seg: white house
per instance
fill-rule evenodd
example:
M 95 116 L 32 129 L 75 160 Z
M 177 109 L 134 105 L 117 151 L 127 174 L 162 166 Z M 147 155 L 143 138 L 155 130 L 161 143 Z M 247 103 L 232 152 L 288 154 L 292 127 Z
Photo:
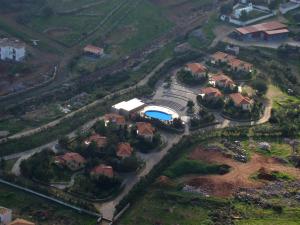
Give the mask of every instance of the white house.
M 253 11 L 253 5 L 254 4 L 250 3 L 246 6 L 240 7 L 240 6 L 234 9 L 234 10 L 233 14 L 235 18 L 239 19 L 242 14 L 243 10 L 244 11 L 248 13 L 252 11 Z
M 19 41 L 20 40 L 13 39 L 3 38 L 5 39 L 0 39 L 0 60 L 11 60 L 16 61 L 18 62 L 23 60 L 26 54 L 25 44 Z
M 0 206 L 0 224 L 3 225 L 8 225 L 12 220 L 12 210 Z

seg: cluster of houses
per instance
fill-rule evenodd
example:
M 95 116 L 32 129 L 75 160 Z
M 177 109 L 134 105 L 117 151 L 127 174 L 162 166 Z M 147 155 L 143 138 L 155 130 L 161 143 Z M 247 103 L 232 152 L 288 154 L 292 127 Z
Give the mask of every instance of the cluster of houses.
M 20 41 L 16 39 L 6 38 L 2 38 L 4 39 L 0 39 L 0 60 L 4 61 L 7 60 L 19 62 L 23 60 L 25 57 L 26 53 L 26 49 L 25 44 Z
M 191 72 L 192 75 L 197 77 L 204 76 L 208 74 L 209 82 L 209 87 L 205 87 L 201 89 L 199 95 L 210 100 L 212 100 L 224 97 L 223 93 L 219 90 L 225 89 L 234 91 L 237 86 L 233 80 L 222 72 L 221 73 L 213 74 L 208 73 L 208 68 L 200 63 L 190 63 L 185 66 L 184 70 Z M 227 53 L 221 52 L 217 52 L 210 56 L 210 64 L 217 65 L 221 63 L 226 63 L 232 71 L 240 71 L 250 73 L 253 71 L 253 65 L 247 62 L 243 61 L 239 59 L 235 56 Z M 236 107 L 238 107 L 244 110 L 250 110 L 252 105 L 253 105 L 253 101 L 249 98 L 243 95 L 239 92 L 233 93 L 228 95 L 227 99 L 231 99 Z
M 23 219 L 17 218 L 19 219 L 12 220 L 12 210 L 7 208 L 3 207 L 0 206 L 0 225 L 34 225 L 36 224 L 29 221 Z
M 234 71 L 250 73 L 253 71 L 253 65 L 249 63 L 239 59 L 235 56 L 227 53 L 221 52 L 217 52 L 213 54 L 210 59 L 211 64 L 217 65 L 218 64 L 222 63 L 226 63 L 228 66 L 230 70 Z
M 74 152 L 68 152 L 63 155 L 55 156 L 55 163 L 60 166 L 64 166 L 68 168 L 72 171 L 77 171 L 84 168 L 86 166 L 87 160 L 82 156 L 78 153 Z M 137 128 L 136 132 L 139 137 L 143 138 L 148 141 L 152 141 L 154 136 L 155 130 L 151 123 L 145 122 L 136 122 L 136 128 Z M 124 159 L 132 156 L 134 152 L 132 146 L 127 142 L 121 142 L 117 144 L 116 151 L 116 156 L 120 159 Z M 93 143 L 95 143 L 99 149 L 106 147 L 108 143 L 108 138 L 104 136 L 95 133 L 90 136 L 84 140 L 84 145 L 88 146 Z M 92 177 L 103 175 L 112 178 L 114 175 L 114 171 L 112 167 L 104 164 L 100 164 L 95 167 L 89 172 Z M 119 127 L 125 127 L 126 123 L 125 117 L 116 113 L 112 113 L 104 115 L 104 122 L 106 126 L 110 123 L 115 125 Z

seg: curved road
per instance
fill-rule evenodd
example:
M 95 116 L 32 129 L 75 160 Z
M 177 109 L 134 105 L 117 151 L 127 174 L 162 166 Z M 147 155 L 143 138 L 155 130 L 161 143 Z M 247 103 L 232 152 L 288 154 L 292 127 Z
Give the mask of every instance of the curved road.
M 103 103 L 106 100 L 108 100 L 112 98 L 116 95 L 124 95 L 137 88 L 145 85 L 152 76 L 170 60 L 170 58 L 167 58 L 158 65 L 148 74 L 140 81 L 135 85 L 128 88 L 124 89 L 121 90 L 108 95 L 101 99 L 99 99 L 85 106 L 66 115 L 62 117 L 51 122 L 34 129 L 23 131 L 5 138 L 0 139 L 0 143 L 2 143 L 6 142 L 10 140 L 18 139 L 24 137 L 30 136 L 34 134 L 38 133 L 44 130 L 54 127 L 59 124 L 64 120 L 72 117 L 76 114 L 82 112 L 83 112 L 93 107 Z

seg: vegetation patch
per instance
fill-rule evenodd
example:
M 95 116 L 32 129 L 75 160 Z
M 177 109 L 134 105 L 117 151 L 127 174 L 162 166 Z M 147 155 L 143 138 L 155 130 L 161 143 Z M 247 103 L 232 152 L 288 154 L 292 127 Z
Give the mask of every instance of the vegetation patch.
M 186 158 L 182 158 L 177 161 L 164 172 L 164 175 L 173 178 L 179 177 L 184 175 L 193 174 L 199 174 L 203 175 L 210 174 L 224 174 L 230 171 L 230 167 L 226 165 L 218 165 L 210 164 L 197 160 L 190 160 Z

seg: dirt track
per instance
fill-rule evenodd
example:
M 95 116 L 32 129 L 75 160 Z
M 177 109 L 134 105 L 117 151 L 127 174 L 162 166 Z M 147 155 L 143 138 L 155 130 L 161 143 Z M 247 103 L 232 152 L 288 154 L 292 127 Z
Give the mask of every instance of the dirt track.
M 210 194 L 217 196 L 223 197 L 227 197 L 231 195 L 238 189 L 242 187 L 247 188 L 258 188 L 266 184 L 266 182 L 250 179 L 253 174 L 263 167 L 271 171 L 277 171 L 286 173 L 293 176 L 297 179 L 300 179 L 300 169 L 295 168 L 281 164 L 273 158 L 269 158 L 258 154 L 253 155 L 250 162 L 246 163 L 241 163 L 225 157 L 222 153 L 215 151 L 208 151 L 198 148 L 190 154 L 189 158 L 193 159 L 205 161 L 210 163 L 225 164 L 229 165 L 231 167 L 231 171 L 224 175 L 198 176 L 191 176 L 184 178 L 185 182 L 190 185 L 198 187 L 206 191 Z

